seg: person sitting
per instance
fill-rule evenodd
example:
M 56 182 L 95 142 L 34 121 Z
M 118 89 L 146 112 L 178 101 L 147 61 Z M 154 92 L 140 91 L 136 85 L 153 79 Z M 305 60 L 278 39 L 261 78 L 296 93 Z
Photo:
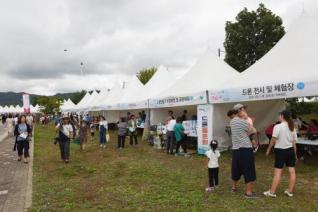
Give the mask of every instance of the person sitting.
M 265 133 L 269 140 L 269 143 L 272 137 L 273 131 L 273 130 L 275 126 L 276 125 L 281 123 L 279 121 L 275 122 L 277 123 L 271 124 L 265 129 Z

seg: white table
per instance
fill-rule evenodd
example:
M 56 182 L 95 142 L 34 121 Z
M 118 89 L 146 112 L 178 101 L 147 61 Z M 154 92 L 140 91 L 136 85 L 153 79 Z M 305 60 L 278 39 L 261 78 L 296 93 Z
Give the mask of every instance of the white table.
M 296 144 L 309 145 L 314 146 L 318 146 L 318 140 L 313 140 L 313 141 L 303 138 L 298 138 L 298 142 L 297 140 Z

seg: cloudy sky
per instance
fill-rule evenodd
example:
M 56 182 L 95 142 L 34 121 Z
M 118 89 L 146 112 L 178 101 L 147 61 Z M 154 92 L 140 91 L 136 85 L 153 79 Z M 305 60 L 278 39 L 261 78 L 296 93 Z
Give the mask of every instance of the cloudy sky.
M 176 75 L 180 75 L 189 69 L 202 54 L 209 49 L 217 54 L 217 49 L 223 46 L 225 34 L 224 28 L 226 20 L 233 21 L 237 13 L 245 7 L 253 11 L 261 1 L 275 13 L 283 18 L 286 30 L 301 13 L 303 9 L 318 21 L 318 0 L 266 0 L 262 1 L 252 0 L 239 1 L 235 0 L 160 0 L 153 1 L 145 0 L 31 0 L 24 1 L 18 0 L 0 0 L 0 91 L 23 91 L 40 94 L 53 94 L 57 92 L 70 92 L 83 89 L 99 89 L 112 86 L 115 82 L 128 80 L 139 70 L 146 67 L 164 65 Z M 81 61 L 83 65 L 83 76 L 81 72 Z

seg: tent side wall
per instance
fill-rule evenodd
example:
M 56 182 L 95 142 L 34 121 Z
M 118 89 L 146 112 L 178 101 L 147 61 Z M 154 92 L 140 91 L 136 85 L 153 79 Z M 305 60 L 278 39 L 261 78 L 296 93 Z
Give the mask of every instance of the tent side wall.
M 168 116 L 168 111 L 170 110 L 174 112 L 174 114 L 175 118 L 176 118 L 182 115 L 183 111 L 186 110 L 188 111 L 188 119 L 191 119 L 193 115 L 197 115 L 197 105 L 194 105 L 190 106 L 175 107 L 161 108 L 154 108 L 150 109 L 150 121 L 151 125 L 155 125 L 159 123 L 163 123 Z
M 250 117 L 255 117 L 256 119 L 254 123 L 254 127 L 260 132 L 260 144 L 268 143 L 268 139 L 265 134 L 265 130 L 268 125 L 277 121 L 278 117 L 278 113 L 283 110 L 286 106 L 285 100 L 282 99 L 278 100 L 254 101 L 244 103 L 248 106 L 247 110 Z M 236 103 L 226 103 L 222 104 L 214 104 L 213 129 L 213 137 L 218 140 L 220 144 L 229 146 L 231 143 L 231 139 L 229 135 L 225 132 L 226 126 L 229 126 L 229 120 L 226 115 L 229 109 L 230 111 Z

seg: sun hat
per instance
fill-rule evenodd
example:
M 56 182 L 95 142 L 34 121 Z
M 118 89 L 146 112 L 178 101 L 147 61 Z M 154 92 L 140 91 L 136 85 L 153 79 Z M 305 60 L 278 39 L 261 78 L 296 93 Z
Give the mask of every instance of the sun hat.
M 68 114 L 66 113 L 64 113 L 62 117 L 64 119 L 69 118 Z
M 236 110 L 237 111 L 243 108 L 247 108 L 247 106 L 239 103 L 239 104 L 234 105 L 233 110 Z

